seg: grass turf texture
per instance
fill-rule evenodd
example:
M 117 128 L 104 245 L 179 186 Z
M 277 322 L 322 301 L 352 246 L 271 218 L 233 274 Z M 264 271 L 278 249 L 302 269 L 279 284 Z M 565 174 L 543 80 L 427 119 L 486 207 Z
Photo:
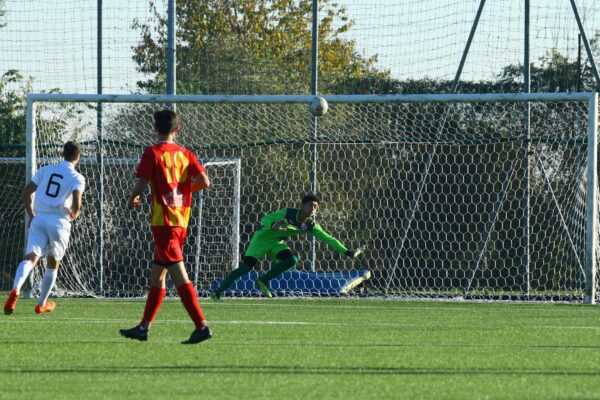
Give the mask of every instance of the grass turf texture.
M 44 315 L 34 315 L 34 301 L 21 299 L 13 316 L 0 315 L 0 399 L 57 399 L 144 399 L 187 398 L 222 399 L 427 399 L 600 398 L 600 308 L 594 305 L 418 302 L 363 299 L 231 300 L 215 303 L 203 299 L 202 304 L 214 334 L 213 339 L 192 347 L 178 344 L 192 333 L 193 326 L 178 300 L 167 300 L 162 306 L 148 342 L 142 343 L 119 337 L 118 328 L 130 328 L 140 319 L 144 301 L 77 299 L 58 299 L 56 312 Z

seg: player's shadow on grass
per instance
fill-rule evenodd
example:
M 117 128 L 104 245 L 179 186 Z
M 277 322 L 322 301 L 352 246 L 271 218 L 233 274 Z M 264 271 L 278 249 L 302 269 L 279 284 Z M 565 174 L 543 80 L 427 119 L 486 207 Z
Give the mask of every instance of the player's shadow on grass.
M 424 376 L 428 375 L 439 376 L 487 376 L 580 376 L 595 377 L 600 376 L 600 371 L 544 370 L 519 370 L 490 368 L 486 369 L 424 368 L 378 367 L 304 367 L 227 365 L 229 366 L 137 366 L 125 367 L 121 366 L 57 368 L 46 367 L 36 368 L 12 368 L 6 367 L 0 368 L 0 373 L 37 373 L 56 374 L 85 373 L 108 374 L 130 373 L 134 372 L 141 373 L 189 373 L 247 375 L 277 374 L 282 375 L 351 375 L 355 376 L 396 375 L 401 376 L 406 375 Z

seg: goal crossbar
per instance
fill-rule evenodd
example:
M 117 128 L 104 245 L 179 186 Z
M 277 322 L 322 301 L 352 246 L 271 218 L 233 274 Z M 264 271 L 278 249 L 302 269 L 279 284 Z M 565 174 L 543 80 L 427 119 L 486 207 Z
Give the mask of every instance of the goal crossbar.
M 32 93 L 31 93 L 27 95 L 27 103 L 40 102 L 63 102 L 138 103 L 260 103 L 266 104 L 297 103 L 307 103 L 314 99 L 314 95 L 163 95 L 87 94 Z M 395 94 L 373 95 L 319 95 L 331 103 L 348 103 L 352 104 L 365 103 L 447 103 L 470 102 L 519 102 L 542 101 L 592 101 L 596 93 L 588 92 L 571 92 L 569 93 L 523 93 L 449 94 Z

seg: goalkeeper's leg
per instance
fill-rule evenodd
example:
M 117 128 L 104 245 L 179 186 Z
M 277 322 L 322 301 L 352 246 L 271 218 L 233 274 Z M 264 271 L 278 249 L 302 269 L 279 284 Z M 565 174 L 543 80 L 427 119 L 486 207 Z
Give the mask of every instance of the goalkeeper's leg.
M 230 272 L 223 280 L 217 289 L 213 293 L 213 297 L 219 298 L 223 292 L 229 288 L 239 278 L 252 270 L 252 268 L 259 262 L 256 258 L 248 256 L 244 256 L 241 263 L 239 264 L 238 268 Z
M 263 275 L 257 279 L 267 285 L 269 281 L 276 277 L 280 275 L 287 270 L 294 267 L 298 263 L 298 258 L 288 249 L 279 252 L 276 256 L 276 260 L 273 264 L 272 268 L 267 272 Z

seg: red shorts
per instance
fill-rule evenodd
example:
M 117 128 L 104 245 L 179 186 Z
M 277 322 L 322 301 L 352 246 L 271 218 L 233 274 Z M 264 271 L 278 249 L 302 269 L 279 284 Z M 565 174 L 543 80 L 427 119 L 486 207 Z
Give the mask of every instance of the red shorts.
M 160 265 L 167 266 L 184 260 L 182 248 L 185 242 L 187 229 L 182 227 L 160 226 L 151 226 L 155 246 L 154 253 L 154 262 Z

